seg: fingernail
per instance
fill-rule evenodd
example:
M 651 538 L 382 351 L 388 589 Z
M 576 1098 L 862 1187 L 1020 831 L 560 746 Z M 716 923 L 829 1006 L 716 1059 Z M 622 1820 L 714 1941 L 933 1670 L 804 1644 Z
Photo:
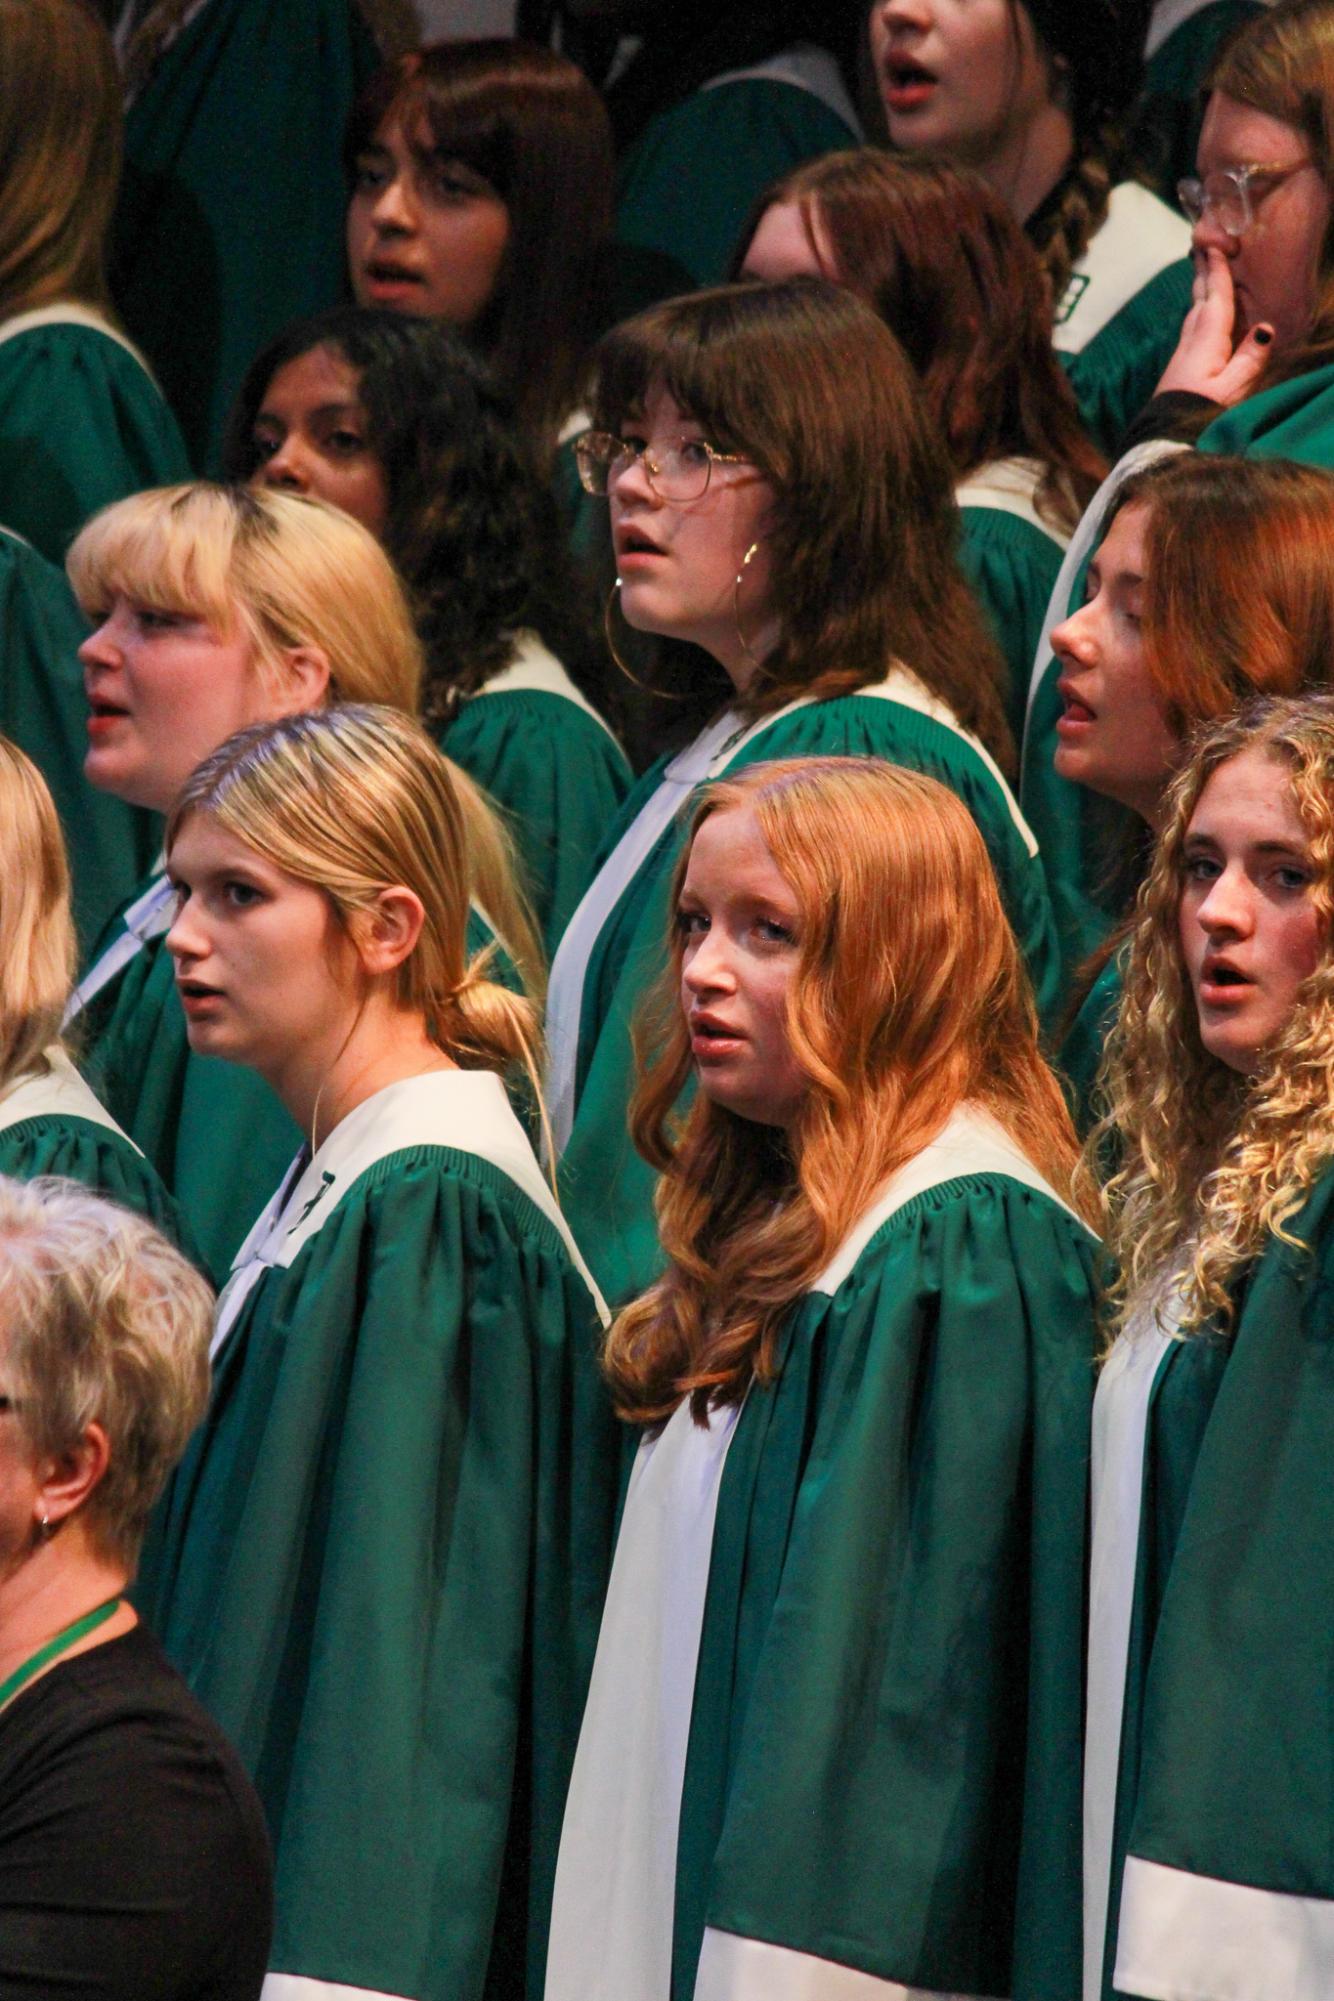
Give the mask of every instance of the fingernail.
M 1272 342 L 1273 336 L 1272 329 L 1265 327 L 1259 327 L 1254 330 L 1254 338 L 1257 345 L 1266 346 Z

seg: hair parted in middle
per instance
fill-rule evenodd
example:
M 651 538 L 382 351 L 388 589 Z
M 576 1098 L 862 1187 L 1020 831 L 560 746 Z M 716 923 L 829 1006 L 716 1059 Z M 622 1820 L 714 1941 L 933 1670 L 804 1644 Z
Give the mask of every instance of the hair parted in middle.
M 641 1071 L 630 1126 L 639 1151 L 660 1173 L 656 1213 L 669 1267 L 661 1279 L 620 1314 L 609 1335 L 604 1364 L 619 1413 L 632 1423 L 660 1423 L 687 1394 L 701 1420 L 711 1401 L 734 1402 L 773 1374 L 775 1340 L 783 1314 L 819 1274 L 888 1176 L 932 1140 L 958 1104 L 972 1100 L 992 1114 L 1064 1198 L 1078 1151 L 1061 1088 L 1039 1052 L 1032 994 L 983 839 L 962 801 L 931 777 L 869 758 L 819 757 L 757 765 L 707 788 L 677 868 L 669 907 L 675 912 L 696 831 L 708 816 L 751 810 L 778 869 L 797 896 L 799 960 L 788 1003 L 788 1042 L 810 1085 L 797 1121 L 785 1134 L 698 1097 L 682 1121 L 676 1109 L 693 1065 L 680 988 L 683 941 L 674 923 L 670 964 L 637 1029 Z
M 420 1015 L 429 1038 L 464 1067 L 535 1069 L 540 1036 L 535 1004 L 486 977 L 489 951 L 468 962 L 466 936 L 474 873 L 468 812 L 459 792 L 458 775 L 419 724 L 390 707 L 350 704 L 238 730 L 193 772 L 175 803 L 166 831 L 167 855 L 188 818 L 202 813 L 288 875 L 326 895 L 338 924 L 353 937 L 384 889 L 399 885 L 412 889 L 426 911 L 421 936 L 396 975 L 399 1005 Z
M 283 652 L 301 646 L 318 647 L 330 660 L 331 700 L 386 703 L 416 714 L 422 678 L 422 653 L 402 587 L 377 539 L 344 512 L 320 500 L 201 481 L 139 492 L 102 509 L 78 534 L 66 559 L 71 583 L 85 615 L 97 619 L 117 594 L 158 610 L 204 619 L 221 636 L 243 635 L 254 648 L 257 670 L 280 692 L 288 677 Z
M 1334 695 L 1260 699 L 1207 729 L 1171 786 L 1166 819 L 1130 930 L 1122 1007 L 1109 1040 L 1103 1071 L 1106 1111 L 1087 1141 L 1077 1183 L 1086 1193 L 1097 1188 L 1102 1162 L 1118 1163 L 1102 1194 L 1111 1266 L 1113 1333 L 1155 1294 L 1166 1270 L 1186 1258 L 1184 1330 L 1231 1326 L 1234 1310 L 1230 1284 L 1273 1235 L 1281 1236 L 1334 1154 L 1334 961 L 1330 948 L 1334 901 Z M 1184 852 L 1190 821 L 1209 780 L 1222 765 L 1249 751 L 1273 760 L 1275 786 L 1286 786 L 1308 838 L 1314 872 L 1310 892 L 1319 917 L 1321 951 L 1289 1021 L 1253 1076 L 1242 1074 L 1208 1052 L 1200 1039 L 1197 1007 L 1182 956 L 1178 914 L 1185 881 Z
M 77 949 L 70 900 L 70 879 L 65 841 L 50 793 L 38 768 L 16 744 L 0 735 L 0 1085 L 7 1084 L 38 1064 L 44 1051 L 60 1039 L 62 1020 L 76 971 Z
M 594 426 L 613 433 L 640 416 L 650 390 L 663 388 L 716 446 L 750 459 L 774 490 L 766 534 L 773 582 L 768 612 L 779 621 L 779 639 L 735 707 L 754 716 L 770 713 L 800 695 L 826 700 L 877 683 L 897 660 L 911 670 L 1008 769 L 1014 761 L 1002 699 L 1004 664 L 958 565 L 953 471 L 910 363 L 888 327 L 854 294 L 818 279 L 796 278 L 779 283 L 723 285 L 662 303 L 613 329 L 596 351 Z
M 736 273 L 765 212 L 776 205 L 797 207 L 815 257 L 831 253 L 829 277 L 859 295 L 889 326 L 919 373 L 929 410 L 948 446 L 958 480 L 998 458 L 1032 457 L 1046 470 L 1038 495 L 1039 509 L 1053 526 L 1071 533 L 1104 475 L 1105 463 L 1083 430 L 1072 388 L 1051 346 L 1051 297 L 1036 255 L 1007 204 L 977 173 L 939 157 L 902 154 L 866 147 L 823 155 L 796 168 L 761 195 L 739 240 Z

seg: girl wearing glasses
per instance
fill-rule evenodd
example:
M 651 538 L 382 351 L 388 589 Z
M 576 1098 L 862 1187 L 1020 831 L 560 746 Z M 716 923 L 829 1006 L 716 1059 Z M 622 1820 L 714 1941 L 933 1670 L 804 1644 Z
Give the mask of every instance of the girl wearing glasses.
M 672 876 L 669 957 L 631 1123 L 655 1168 L 666 1271 L 612 1326 L 603 1363 L 619 1412 L 639 1438 L 561 1837 L 546 2001 L 903 2001 L 906 1995 L 1070 1996 L 1078 1981 L 1078 1792 L 1086 1445 L 1094 1332 L 1093 1237 L 1069 1205 L 1075 1142 L 1056 1082 L 1039 1055 L 1031 996 L 978 825 L 946 786 L 876 760 L 816 757 L 752 767 L 708 789 Z M 678 1094 L 693 1074 L 699 1096 L 678 1124 Z
M 805 272 L 848 286 L 882 316 L 913 362 L 952 459 L 962 528 L 961 558 L 1007 659 L 1010 727 L 1019 741 L 1033 658 L 1066 543 L 1106 468 L 1082 430 L 1069 383 L 1051 348 L 1049 304 L 1036 258 L 1001 198 L 981 177 L 937 159 L 919 159 L 868 148 L 833 154 L 801 168 L 768 191 L 753 213 L 737 254 L 738 275 L 775 280 Z
M 306 1140 L 248 1237 L 218 1306 L 212 1407 L 167 1495 L 145 1565 L 144 1601 L 167 1650 L 240 1749 L 265 1804 L 276 1850 L 275 1991 L 459 2001 L 523 1992 L 530 1914 L 545 1909 L 554 1837 L 596 1631 L 615 1494 L 616 1440 L 596 1375 L 599 1303 L 504 1090 L 503 1073 L 533 1069 L 537 1014 L 468 954 L 469 835 L 447 762 L 420 726 L 394 710 L 349 705 L 240 731 L 190 777 L 169 820 L 165 845 L 177 904 L 167 942 L 195 1053 L 258 1070 Z
M 890 142 L 899 150 L 942 152 L 978 170 L 1011 206 L 1044 262 L 1054 307 L 1053 342 L 1071 376 L 1085 423 L 1104 450 L 1114 451 L 1126 426 L 1152 392 L 1171 350 L 1172 333 L 1189 303 L 1188 232 L 1182 219 L 1126 173 L 1124 121 L 1141 82 L 1146 0 L 877 0 L 869 12 L 872 56 Z
M 462 342 L 439 323 L 361 308 L 340 308 L 291 327 L 253 362 L 233 413 L 225 458 L 227 474 L 279 491 L 315 494 L 342 507 L 380 538 L 408 587 L 426 657 L 420 714 L 448 754 L 508 815 L 549 954 L 587 886 L 606 830 L 632 783 L 625 755 L 595 706 L 605 653 L 591 632 L 550 492 L 527 460 L 509 404 Z
M 633 1073 L 630 1024 L 643 992 L 660 970 L 665 900 L 682 833 L 678 813 L 700 781 L 776 755 L 865 754 L 930 772 L 958 792 L 978 820 L 998 871 L 1007 908 L 1044 1001 L 1050 1000 L 1051 923 L 1036 852 L 999 768 L 1009 754 L 999 660 L 957 566 L 952 474 L 907 361 L 881 321 L 847 291 L 802 278 L 779 286 L 729 286 L 667 303 L 614 331 L 599 350 L 594 431 L 580 446 L 585 478 L 609 498 L 618 577 L 607 618 L 689 645 L 677 659 L 678 682 L 722 669 L 727 702 L 686 750 L 646 774 L 608 837 L 607 858 L 571 922 L 553 964 L 548 1014 L 551 1055 L 549 1103 L 566 1205 L 609 1297 L 623 1299 L 649 1282 L 658 1265 L 650 1176 L 625 1136 Z
M 1086 1948 L 1084 2001 L 1123 1995 L 1264 1996 L 1320 2001 L 1334 1989 L 1334 1873 L 1330 1856 L 1329 1619 L 1334 1521 L 1329 1473 L 1331 1301 L 1334 1297 L 1334 969 L 1331 964 L 1334 834 L 1334 710 L 1327 699 L 1259 703 L 1207 735 L 1174 785 L 1131 938 L 1124 1001 L 1110 1048 L 1110 1109 L 1089 1150 L 1118 1163 L 1104 1198 L 1117 1286 L 1108 1305 L 1115 1338 L 1098 1379 L 1093 1436 L 1093 1538 L 1085 1816 Z

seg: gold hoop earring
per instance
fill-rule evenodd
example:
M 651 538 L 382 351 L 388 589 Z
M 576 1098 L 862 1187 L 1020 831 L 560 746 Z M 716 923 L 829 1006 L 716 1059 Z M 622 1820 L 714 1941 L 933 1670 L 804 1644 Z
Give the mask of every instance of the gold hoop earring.
M 750 563 L 758 552 L 760 546 L 758 542 L 753 542 L 744 555 L 734 583 L 734 620 L 738 641 L 746 658 L 756 667 L 760 664 L 742 630 L 740 614 L 740 591 L 744 575 Z
M 657 700 L 678 701 L 686 699 L 685 694 L 654 687 L 635 674 L 621 656 L 616 646 L 613 630 L 613 608 L 619 601 L 622 580 L 618 577 L 613 584 L 605 602 L 603 619 L 604 635 L 609 652 L 616 666 L 627 681 L 639 691 Z

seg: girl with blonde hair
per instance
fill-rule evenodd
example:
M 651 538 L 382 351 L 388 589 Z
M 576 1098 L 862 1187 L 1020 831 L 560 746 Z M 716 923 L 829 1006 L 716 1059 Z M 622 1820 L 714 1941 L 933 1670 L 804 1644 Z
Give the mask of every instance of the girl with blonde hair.
M 1334 1530 L 1328 1469 L 1334 1111 L 1334 987 L 1330 921 L 1334 903 L 1334 701 L 1265 699 L 1207 732 L 1174 784 L 1131 937 L 1123 1003 L 1109 1049 L 1108 1114 L 1089 1140 L 1085 1174 L 1109 1155 L 1117 1164 L 1103 1197 L 1116 1282 L 1109 1301 L 1113 1341 L 1099 1380 L 1093 1429 L 1093 1550 L 1085 1807 L 1086 2001 L 1113 1994 L 1267 1995 L 1279 1965 L 1293 2001 L 1315 2001 L 1334 1985 L 1334 1878 L 1328 1854 L 1328 1601 Z
M 59 564 L 73 535 L 96 509 L 142 487 L 188 476 L 189 463 L 174 419 L 144 359 L 113 318 L 103 258 L 121 167 L 121 90 L 110 36 L 85 0 L 0 0 L 0 274 L 0 519 Z
M 66 852 L 51 796 L 39 771 L 18 747 L 0 735 L 0 1174 L 24 1181 L 49 1174 L 65 1177 L 139 1212 L 180 1241 L 182 1221 L 155 1168 L 124 1133 L 74 1067 L 61 1041 L 62 1020 L 75 974 L 75 943 Z
M 238 1745 L 262 1794 L 277 1845 L 277 1985 L 354 1987 L 426 2001 L 471 2001 L 518 1974 L 528 1948 L 528 1894 L 539 1911 L 605 1575 L 616 1460 L 595 1367 L 600 1301 L 506 1097 L 502 1074 L 537 1062 L 537 1012 L 466 951 L 469 900 L 467 827 L 447 764 L 416 722 L 385 707 L 348 705 L 241 730 L 200 765 L 179 796 L 166 833 L 176 912 L 167 938 L 195 1052 L 255 1068 L 308 1138 L 240 1250 L 218 1308 L 214 1405 L 169 1494 L 149 1571 L 147 1599 L 167 1648 Z
M 656 1168 L 665 1273 L 614 1321 L 603 1362 L 620 1417 L 640 1430 L 562 1833 L 546 2001 L 714 2001 L 740 1995 L 1056 1994 L 1077 1978 L 1077 1797 L 1085 1452 L 1093 1342 L 1092 1235 L 1070 1205 L 1076 1145 L 1056 1080 L 1039 1055 L 1032 996 L 981 835 L 962 802 L 935 779 L 870 759 L 815 758 L 758 765 L 708 789 L 674 875 L 671 965 L 643 1034 L 646 1065 L 632 1115 L 635 1142 Z M 691 1077 L 698 1094 L 684 1117 L 675 1108 Z
M 375 538 L 343 512 L 318 500 L 201 483 L 132 496 L 91 521 L 71 550 L 68 569 L 81 606 L 97 628 L 81 648 L 89 710 L 85 774 L 95 787 L 160 814 L 167 813 L 194 766 L 239 726 L 347 701 L 375 700 L 414 714 L 421 681 L 421 652 L 401 586 Z M 154 1161 L 191 1219 L 211 1268 L 220 1277 L 298 1139 L 271 1093 L 236 1072 L 192 1059 L 164 941 L 175 896 L 161 863 L 105 933 L 73 998 L 91 1069 L 121 1123 Z M 540 967 L 540 954 L 509 870 L 503 839 L 478 793 L 468 790 L 475 894 L 526 969 Z

